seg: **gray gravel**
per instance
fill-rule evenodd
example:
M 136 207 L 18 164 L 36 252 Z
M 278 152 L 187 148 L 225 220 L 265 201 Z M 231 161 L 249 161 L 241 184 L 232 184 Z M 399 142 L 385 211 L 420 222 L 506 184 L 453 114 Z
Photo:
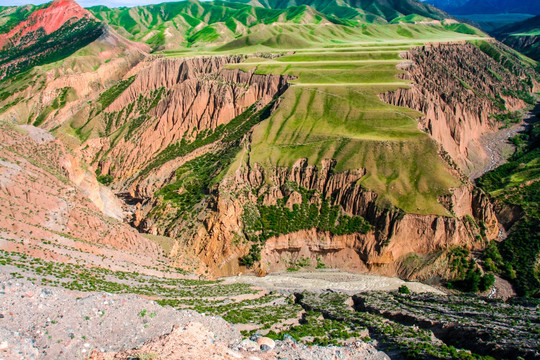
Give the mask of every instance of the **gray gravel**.
M 183 326 L 190 322 L 200 322 L 224 343 L 231 343 L 240 341 L 240 333 L 221 318 L 205 316 L 190 310 L 178 311 L 170 307 L 162 307 L 153 301 L 144 299 L 134 295 L 117 295 L 105 293 L 82 293 L 56 288 L 38 287 L 25 280 L 0 280 L 0 338 L 0 359 L 36 359 L 35 349 L 39 349 L 39 358 L 54 359 L 80 359 L 90 354 L 93 348 L 104 352 L 115 352 L 140 346 L 146 341 L 170 331 L 174 325 Z

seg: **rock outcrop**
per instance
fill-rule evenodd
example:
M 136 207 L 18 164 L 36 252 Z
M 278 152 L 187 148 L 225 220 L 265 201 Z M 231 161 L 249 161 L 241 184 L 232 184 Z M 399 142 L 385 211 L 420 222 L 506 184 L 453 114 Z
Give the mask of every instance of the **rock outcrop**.
M 227 69 L 226 64 L 237 63 L 244 59 L 240 56 L 219 56 L 181 59 L 157 59 L 141 63 L 126 75 L 136 74 L 136 77 L 128 88 L 111 104 L 105 110 L 107 116 L 116 119 L 110 126 L 110 133 L 117 131 L 125 135 L 114 142 L 105 144 L 94 151 L 107 151 L 107 156 L 100 157 L 99 166 L 102 173 L 112 175 L 115 179 L 124 180 L 147 166 L 170 145 L 174 145 L 182 141 L 186 144 L 197 139 L 199 134 L 210 134 L 240 115 L 250 106 L 260 109 L 269 103 L 287 84 L 288 76 L 261 75 L 236 69 Z M 151 98 L 154 103 L 150 106 L 142 106 L 143 98 Z M 121 129 L 127 125 L 131 128 L 127 133 Z M 89 144 L 96 144 L 94 138 Z
M 180 220 L 171 227 L 153 226 L 152 216 L 145 221 L 146 229 L 181 239 L 173 255 L 180 256 L 177 260 L 181 263 L 182 258 L 180 250 L 197 255 L 202 263 L 215 275 L 227 275 L 245 271 L 244 267 L 239 264 L 239 258 L 249 252 L 251 244 L 249 240 L 261 236 L 260 230 L 253 230 L 255 224 L 261 221 L 261 206 L 279 206 L 283 204 L 291 209 L 305 201 L 295 188 L 302 189 L 314 195 L 308 201 L 320 209 L 326 201 L 331 206 L 338 206 L 341 214 L 348 216 L 361 216 L 373 226 L 374 230 L 364 233 L 338 234 L 314 228 L 307 228 L 271 236 L 262 244 L 260 266 L 266 271 L 281 271 L 307 257 L 313 265 L 319 262 L 331 267 L 395 276 L 400 275 L 411 279 L 419 276 L 420 268 L 411 271 L 407 266 L 402 266 L 410 255 L 421 256 L 442 252 L 456 246 L 474 249 L 483 247 L 485 239 L 493 239 L 498 236 L 498 223 L 491 205 L 484 194 L 467 185 L 454 189 L 445 201 L 452 216 L 421 215 L 407 214 L 400 210 L 379 204 L 375 193 L 362 188 L 357 182 L 365 173 L 362 169 L 352 170 L 341 173 L 334 173 L 334 160 L 324 160 L 321 169 L 307 164 L 307 159 L 301 159 L 291 168 L 278 167 L 266 172 L 258 163 L 251 167 L 242 167 L 220 183 L 212 197 L 199 208 L 198 222 L 186 228 Z M 478 223 L 485 228 L 485 238 L 480 237 L 480 227 Z M 437 271 L 447 271 L 441 267 L 430 275 L 435 276 Z
M 499 53 L 501 44 L 487 42 L 483 45 L 485 52 L 478 47 L 469 43 L 457 44 L 436 44 L 412 49 L 402 55 L 409 62 L 403 65 L 407 72 L 406 77 L 415 84 L 409 89 L 401 89 L 380 95 L 383 100 L 392 104 L 412 108 L 426 115 L 421 118 L 419 126 L 438 142 L 464 172 L 469 173 L 489 161 L 489 156 L 478 141 L 483 134 L 497 130 L 502 125 L 492 116 L 522 109 L 527 104 L 522 100 L 538 87 L 533 70 L 525 67 L 512 59 L 509 52 Z M 499 56 L 499 61 L 494 60 Z

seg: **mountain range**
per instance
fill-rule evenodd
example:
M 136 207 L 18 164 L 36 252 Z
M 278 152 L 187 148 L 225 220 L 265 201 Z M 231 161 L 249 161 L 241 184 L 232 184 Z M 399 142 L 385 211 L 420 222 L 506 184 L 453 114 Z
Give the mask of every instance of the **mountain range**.
M 456 1 L 450 0 L 428 0 L 427 2 L 453 15 L 488 14 L 493 14 L 516 13 L 540 15 L 540 4 L 534 0 L 527 0 L 518 2 L 511 0 L 460 0 Z

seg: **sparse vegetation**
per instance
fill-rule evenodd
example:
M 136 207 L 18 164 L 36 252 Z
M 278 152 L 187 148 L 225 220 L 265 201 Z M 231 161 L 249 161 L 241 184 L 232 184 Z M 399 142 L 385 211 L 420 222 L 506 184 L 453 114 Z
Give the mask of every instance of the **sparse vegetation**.
M 483 175 L 478 181 L 478 185 L 487 191 L 500 202 L 523 210 L 523 215 L 511 228 L 507 239 L 496 246 L 492 245 L 487 248 L 485 253 L 487 266 L 515 283 L 520 294 L 524 295 L 533 296 L 540 293 L 540 273 L 538 269 L 538 258 L 540 254 L 540 212 L 538 204 L 540 204 L 540 147 L 540 122 L 536 121 L 526 132 L 511 139 L 517 147 L 515 153 L 507 163 Z
M 97 101 L 101 104 L 103 110 L 106 108 L 132 84 L 135 79 L 135 74 L 129 78 L 125 80 L 120 81 L 101 94 L 100 95 Z

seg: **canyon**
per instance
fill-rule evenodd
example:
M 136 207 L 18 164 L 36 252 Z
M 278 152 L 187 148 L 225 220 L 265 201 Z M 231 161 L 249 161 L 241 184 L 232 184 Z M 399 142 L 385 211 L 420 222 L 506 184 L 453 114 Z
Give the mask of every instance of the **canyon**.
M 540 172 L 538 95 L 540 90 L 538 64 L 478 29 L 430 5 L 413 0 L 325 1 L 318 0 L 202 1 L 193 0 L 140 6 L 83 8 L 73 0 L 55 0 L 44 5 L 0 6 L 0 358 L 165 359 L 185 358 L 260 359 L 304 358 L 315 359 L 489 359 L 516 356 L 538 358 L 538 313 L 540 241 L 538 198 Z
M 128 222 L 143 232 L 177 240 L 170 254 L 174 265 L 217 276 L 247 271 L 240 261 L 255 245 L 261 250 L 260 272 L 282 271 L 302 258 L 350 270 L 425 280 L 431 271 L 433 277 L 451 278 L 446 252 L 455 246 L 478 251 L 488 241 L 499 238 L 500 225 L 488 197 L 470 183 L 465 176 L 486 162 L 487 156 L 479 142 L 482 133 L 496 131 L 498 126 L 492 115 L 511 113 L 526 106 L 522 97 L 539 87 L 533 71 L 510 56 L 511 72 L 505 71 L 506 64 L 490 57 L 481 47 L 493 47 L 510 57 L 505 49 L 492 42 L 483 42 L 479 47 L 467 42 L 429 45 L 402 51 L 401 77 L 413 83 L 412 87 L 383 92 L 378 95 L 385 103 L 417 110 L 422 114 L 417 125 L 441 146 L 441 156 L 450 172 L 462 185 L 448 188 L 438 201 L 443 206 L 444 215 L 407 213 L 381 199 L 381 195 L 359 183 L 370 173 L 368 168 L 355 168 L 336 173 L 336 159 L 323 159 L 321 164 L 310 164 L 307 158 L 298 158 L 291 167 L 266 166 L 250 160 L 251 127 L 271 117 L 295 76 L 266 74 L 236 67 L 249 59 L 246 55 L 197 56 L 174 59 L 150 55 L 143 45 L 124 40 L 113 29 L 105 27 L 105 33 L 89 48 L 90 56 L 98 59 L 97 71 L 81 68 L 77 73 L 70 70 L 75 64 L 65 63 L 45 74 L 44 82 L 16 91 L 11 98 L 34 92 L 42 94 L 9 107 L 2 116 L 6 120 L 30 115 L 34 125 L 50 130 L 74 154 L 70 163 L 82 162 L 120 197 L 108 192 L 74 163 L 71 179 L 91 201 L 109 215 Z M 324 229 L 304 227 L 268 236 L 258 246 L 256 240 L 264 234 L 253 225 L 261 221 L 262 207 L 302 208 L 305 206 L 338 208 L 339 219 L 363 219 L 372 227 L 366 232 L 337 233 Z M 93 19 L 93 15 L 56 1 L 47 16 L 56 16 L 56 7 L 68 6 L 67 17 Z M 195 171 L 208 160 L 210 165 L 203 181 Z M 213 153 L 231 159 L 224 162 L 211 158 Z M 92 83 L 97 92 L 81 85 L 83 81 Z M 243 147 L 242 160 L 233 159 Z M 16 27 L 4 37 L 19 32 Z M 126 53 L 127 57 L 117 58 L 119 52 Z M 281 61 L 277 53 L 271 61 Z M 52 34 L 58 27 L 46 30 Z

